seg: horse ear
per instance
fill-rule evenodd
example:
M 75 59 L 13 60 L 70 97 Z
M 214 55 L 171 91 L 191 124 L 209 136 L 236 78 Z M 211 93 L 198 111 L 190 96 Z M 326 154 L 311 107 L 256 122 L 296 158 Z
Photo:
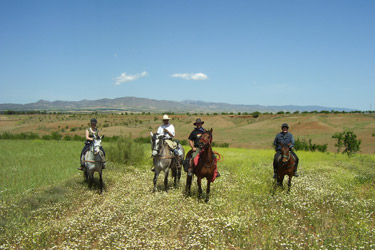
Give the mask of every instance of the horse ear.
M 211 127 L 210 132 L 211 135 L 213 131 L 213 130 Z
M 153 134 L 150 130 L 150 136 L 153 137 Z

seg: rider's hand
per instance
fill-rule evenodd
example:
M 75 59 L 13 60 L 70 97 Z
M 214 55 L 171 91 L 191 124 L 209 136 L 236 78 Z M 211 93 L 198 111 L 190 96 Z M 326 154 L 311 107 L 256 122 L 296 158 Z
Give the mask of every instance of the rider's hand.
M 196 150 L 196 148 L 194 147 L 192 149 L 194 153 Z

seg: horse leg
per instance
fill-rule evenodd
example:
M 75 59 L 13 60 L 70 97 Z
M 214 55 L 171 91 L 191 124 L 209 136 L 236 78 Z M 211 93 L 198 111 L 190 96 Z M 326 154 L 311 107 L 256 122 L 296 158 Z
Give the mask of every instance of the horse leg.
M 209 200 L 210 187 L 211 181 L 207 179 L 207 187 L 206 191 L 207 195 L 205 200 L 206 204 Z
M 83 172 L 84 177 L 84 181 L 87 182 L 88 182 L 88 173 L 86 168 Z
M 164 184 L 166 193 L 168 190 L 168 181 L 169 169 L 165 171 Z
M 103 181 L 102 176 L 102 172 L 101 168 L 99 172 L 100 184 L 100 195 L 103 191 Z
M 288 185 L 288 189 L 287 193 L 289 193 L 291 188 L 291 180 L 293 175 L 289 175 Z
M 191 186 L 192 180 L 192 176 L 187 176 L 186 185 L 186 186 L 185 190 L 186 194 L 190 196 Z
M 93 182 L 93 175 L 94 173 L 93 172 L 89 172 L 88 175 L 88 180 L 89 178 L 88 183 L 89 188 L 92 188 Z
M 177 169 L 177 182 L 179 183 L 180 182 L 181 174 L 181 167 Z
M 155 168 L 155 172 L 153 182 L 154 185 L 153 192 L 156 192 L 157 190 L 157 182 L 158 176 L 160 172 Z
M 280 179 L 279 184 L 282 189 L 284 189 L 283 183 L 284 177 L 283 175 Z
M 172 176 L 174 180 L 174 185 L 176 188 L 177 184 L 177 168 L 172 168 Z
M 197 177 L 198 191 L 199 198 L 203 197 L 202 196 L 202 192 L 201 181 L 201 177 Z

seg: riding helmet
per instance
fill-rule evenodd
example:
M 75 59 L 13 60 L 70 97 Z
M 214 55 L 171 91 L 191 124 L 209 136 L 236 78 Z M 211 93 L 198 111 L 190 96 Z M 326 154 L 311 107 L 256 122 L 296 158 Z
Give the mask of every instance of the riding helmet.
M 283 123 L 281 127 L 282 128 L 286 127 L 287 128 L 289 129 L 289 125 L 287 123 Z
M 94 119 L 93 117 L 90 121 L 90 123 L 95 123 L 96 125 L 97 121 L 95 118 Z

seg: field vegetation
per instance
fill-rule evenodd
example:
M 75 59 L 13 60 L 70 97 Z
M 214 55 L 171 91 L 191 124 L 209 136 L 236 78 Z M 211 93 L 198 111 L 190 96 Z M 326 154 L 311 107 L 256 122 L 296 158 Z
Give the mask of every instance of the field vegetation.
M 162 180 L 158 185 L 160 191 L 153 193 L 150 151 L 149 144 L 141 144 L 145 153 L 143 159 L 135 164 L 110 162 L 104 172 L 105 192 L 100 196 L 98 188 L 89 189 L 83 179 L 82 173 L 77 171 L 82 142 L 45 140 L 0 140 L 1 176 L 5 176 L 1 185 L 0 249 L 124 249 L 128 248 L 145 249 L 332 249 L 375 249 L 375 182 L 375 156 L 358 154 L 351 157 L 342 154 L 310 152 L 298 152 L 301 161 L 300 170 L 301 176 L 293 179 L 291 194 L 287 194 L 286 190 L 278 189 L 273 195 L 272 164 L 273 151 L 235 148 L 213 148 L 224 157 L 219 166 L 222 176 L 213 183 L 210 202 L 207 204 L 197 198 L 197 186 L 194 182 L 191 197 L 185 197 L 184 190 L 186 175 L 182 177 L 181 184 L 175 188 L 170 181 L 170 191 L 164 193 Z M 106 142 L 102 144 L 107 150 L 117 142 Z
M 375 249 L 375 157 L 374 114 L 315 113 L 311 114 L 232 114 L 172 115 L 178 138 L 185 145 L 193 123 L 198 116 L 205 121 L 205 127 L 214 129 L 215 150 L 224 156 L 218 166 L 222 176 L 213 182 L 209 204 L 197 198 L 197 187 L 194 180 L 191 198 L 183 193 L 187 174 L 183 174 L 180 185 L 174 187 L 171 180 L 169 192 L 163 191 L 162 177 L 158 183 L 159 192 L 153 193 L 149 138 L 148 131 L 155 131 L 160 124 L 161 116 L 152 114 L 58 114 L 41 113 L 0 115 L 0 174 L 3 178 L 0 185 L 0 249 L 179 249 Z M 289 123 L 291 132 L 308 149 L 327 145 L 323 152 L 298 151 L 300 177 L 293 179 L 290 195 L 279 187 L 273 194 L 272 163 L 273 155 L 272 142 L 283 121 Z M 104 174 L 105 191 L 101 196 L 96 185 L 91 190 L 83 180 L 82 172 L 77 171 L 84 132 L 91 117 L 99 119 L 99 127 L 106 136 L 103 143 L 109 162 Z M 331 137 L 344 131 L 352 131 L 360 141 L 361 151 L 350 156 L 336 152 L 337 139 Z

